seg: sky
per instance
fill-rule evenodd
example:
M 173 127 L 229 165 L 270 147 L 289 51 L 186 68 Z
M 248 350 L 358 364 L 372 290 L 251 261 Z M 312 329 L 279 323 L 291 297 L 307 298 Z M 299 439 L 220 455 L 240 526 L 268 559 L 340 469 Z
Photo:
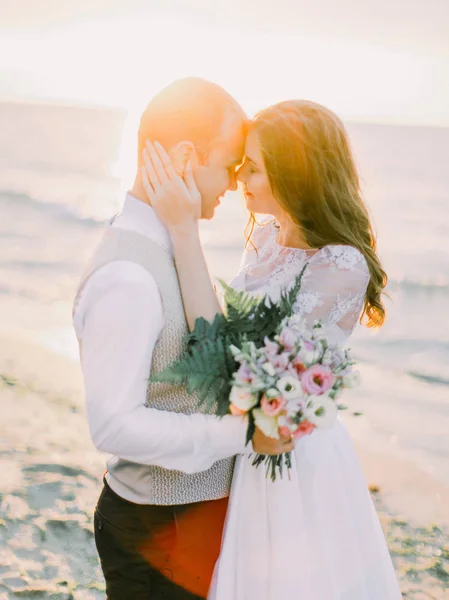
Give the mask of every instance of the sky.
M 445 0 L 365 0 L 307 0 L 38 0 L 0 0 L 0 98 L 38 99 L 123 107 L 130 111 L 139 111 L 160 88 L 176 78 L 191 75 L 202 76 L 217 82 L 233 94 L 250 114 L 274 102 L 293 97 L 310 99 L 325 104 L 347 119 L 391 123 L 449 125 L 449 2 Z

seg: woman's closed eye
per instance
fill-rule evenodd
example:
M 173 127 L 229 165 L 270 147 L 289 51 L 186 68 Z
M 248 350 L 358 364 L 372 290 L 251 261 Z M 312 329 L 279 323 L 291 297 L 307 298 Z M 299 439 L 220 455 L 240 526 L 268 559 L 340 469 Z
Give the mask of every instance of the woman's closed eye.
M 241 166 L 240 166 L 238 170 L 240 173 L 240 171 L 245 172 L 251 174 L 255 173 L 256 171 L 252 162 L 245 159 Z

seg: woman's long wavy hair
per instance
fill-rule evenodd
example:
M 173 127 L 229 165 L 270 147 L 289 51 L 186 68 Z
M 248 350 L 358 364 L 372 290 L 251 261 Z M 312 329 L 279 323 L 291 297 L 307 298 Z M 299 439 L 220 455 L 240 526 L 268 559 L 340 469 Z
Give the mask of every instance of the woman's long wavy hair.
M 359 179 L 346 130 L 342 122 L 334 113 L 322 106 L 308 101 L 293 100 L 279 103 L 257 113 L 249 129 L 257 133 L 273 194 L 281 206 L 300 229 L 309 246 L 319 248 L 331 244 L 342 244 L 356 247 L 365 256 L 370 272 L 370 279 L 365 297 L 364 308 L 360 320 L 370 327 L 380 327 L 385 319 L 385 310 L 382 300 L 383 290 L 388 280 L 376 252 L 376 241 L 368 212 L 362 198 Z M 251 241 L 251 237 L 256 221 L 252 213 L 246 229 L 247 241 Z

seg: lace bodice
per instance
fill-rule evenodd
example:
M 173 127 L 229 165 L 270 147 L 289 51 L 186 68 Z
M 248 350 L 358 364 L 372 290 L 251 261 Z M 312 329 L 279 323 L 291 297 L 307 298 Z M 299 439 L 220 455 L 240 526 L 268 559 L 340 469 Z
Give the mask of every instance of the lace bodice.
M 329 245 L 317 250 L 306 250 L 280 246 L 276 240 L 278 228 L 274 221 L 255 228 L 252 238 L 258 252 L 249 246 L 244 252 L 238 273 L 231 282 L 232 287 L 260 295 L 267 294 L 272 300 L 277 301 L 282 289 L 291 286 L 305 264 L 308 263 L 302 282 L 302 286 L 296 302 L 297 312 L 304 314 L 311 325 L 317 319 L 321 319 L 326 327 L 326 332 L 333 343 L 342 343 L 350 336 L 356 325 L 363 308 L 364 298 L 370 277 L 367 263 L 361 252 L 352 246 L 342 245 Z

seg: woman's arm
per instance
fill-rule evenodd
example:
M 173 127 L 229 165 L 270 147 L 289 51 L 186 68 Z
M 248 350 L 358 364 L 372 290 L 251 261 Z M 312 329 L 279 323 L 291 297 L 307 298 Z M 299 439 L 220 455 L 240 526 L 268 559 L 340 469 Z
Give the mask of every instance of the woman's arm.
M 193 223 L 186 223 L 185 226 L 171 227 L 170 231 L 176 264 L 188 326 L 192 331 L 196 319 L 202 317 L 211 323 L 216 315 L 222 311 L 213 287 L 206 263 L 199 236 L 197 222 Z
M 152 206 L 168 229 L 171 236 L 186 316 L 191 330 L 197 318 L 202 317 L 210 322 L 221 310 L 212 285 L 199 238 L 198 222 L 201 212 L 201 197 L 195 183 L 190 163 L 187 166 L 184 179 L 177 173 L 168 155 L 159 143 L 156 149 L 147 141 L 147 148 L 144 152 L 145 167 L 141 171 L 142 182 Z M 290 452 L 294 447 L 292 436 L 281 435 L 278 440 L 268 437 L 256 426 L 251 445 L 256 453 L 274 455 Z
M 216 314 L 222 312 L 212 284 L 201 245 L 198 227 L 198 219 L 201 213 L 201 197 L 195 183 L 190 164 L 186 167 L 185 180 L 176 172 L 169 156 L 161 146 L 157 144 L 157 149 L 148 143 L 144 155 L 145 167 L 142 168 L 142 181 L 152 206 L 169 231 L 172 241 L 174 254 L 188 326 L 192 331 L 196 319 L 202 317 L 209 321 L 213 320 Z

